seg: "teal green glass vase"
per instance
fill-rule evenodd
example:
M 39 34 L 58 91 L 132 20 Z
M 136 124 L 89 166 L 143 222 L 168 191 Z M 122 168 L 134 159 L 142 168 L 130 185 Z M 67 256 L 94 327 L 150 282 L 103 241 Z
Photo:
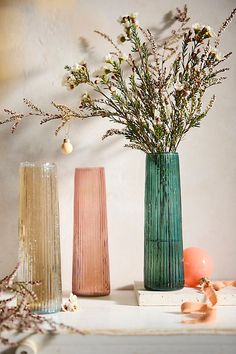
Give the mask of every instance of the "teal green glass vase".
M 145 219 L 144 242 L 144 287 L 149 290 L 166 291 L 181 289 L 184 285 L 182 226 L 181 199 L 180 174 L 179 167 L 179 158 L 178 153 L 169 153 L 147 154 L 146 159 L 145 203 Z

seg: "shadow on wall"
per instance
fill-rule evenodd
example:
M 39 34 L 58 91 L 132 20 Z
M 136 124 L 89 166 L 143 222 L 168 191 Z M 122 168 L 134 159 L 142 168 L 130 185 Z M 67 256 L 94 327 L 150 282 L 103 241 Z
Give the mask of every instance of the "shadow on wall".
M 50 13 L 55 11 L 55 9 L 57 13 L 63 13 L 63 14 L 67 13 L 71 13 L 71 8 L 75 8 L 77 0 L 49 0 L 51 1 L 45 0 L 34 0 L 33 3 L 33 5 L 36 9 L 37 10 L 42 12 L 46 14 L 50 12 Z M 31 3 L 33 2 L 31 1 L 30 1 Z
M 24 58 L 22 50 L 22 44 L 25 38 L 24 25 L 24 17 L 20 10 L 12 1 L 6 0 L 0 1 L 0 89 L 0 101 L 9 94 L 12 86 L 22 79 L 23 75 L 23 68 Z M 1 234 L 0 263 L 0 277 L 11 271 L 16 264 L 17 258 L 17 223 L 12 222 L 12 220 L 17 220 L 16 210 L 17 206 L 17 183 L 15 183 L 15 177 L 16 173 L 12 169 L 11 163 L 4 167 L 6 160 L 1 155 L 0 192 L 0 222 L 5 234 Z M 1 151 L 5 151 L 7 144 L 11 143 L 9 138 L 8 127 L 1 126 Z M 6 269 L 5 263 L 6 253 L 10 261 Z M 6 180 L 5 174 L 12 177 Z M 8 206 L 16 206 L 11 208 Z
M 0 3 L 0 84 L 1 88 L 0 93 L 0 100 L 3 94 L 7 95 L 7 88 L 9 89 L 11 84 L 22 79 L 23 75 L 24 57 L 24 53 L 23 49 L 24 43 L 26 36 L 24 24 L 24 16 L 19 7 L 15 6 L 12 1 L 6 0 L 2 0 Z
M 27 0 L 20 2 L 9 0 L 1 0 L 0 3 L 0 88 L 1 86 L 0 95 L 0 100 L 7 96 L 12 90 L 15 87 L 20 83 L 26 74 L 26 69 L 24 65 L 26 52 L 25 51 L 25 45 L 27 38 L 27 34 L 28 30 L 27 25 L 26 12 L 25 8 L 28 4 L 30 5 L 31 1 Z M 36 68 L 27 73 L 31 78 L 38 75 L 39 72 Z
M 69 11 L 71 7 L 75 6 L 76 0 L 50 0 L 52 1 L 44 0 L 36 0 L 32 2 L 32 0 L 17 1 L 15 0 L 0 0 L 0 88 L 1 86 L 0 95 L 0 100 L 7 96 L 11 91 L 13 87 L 18 85 L 25 76 L 27 74 L 31 78 L 38 75 L 41 72 L 36 67 L 29 71 L 25 66 L 26 57 L 25 45 L 28 36 L 27 35 L 30 29 L 27 25 L 27 14 L 34 8 L 40 12 L 47 13 L 56 9 L 57 13 Z
M 172 26 L 176 21 L 176 19 L 173 13 L 173 11 L 169 11 L 163 16 L 162 23 L 160 27 L 151 27 L 150 30 L 155 36 L 156 39 L 159 39 L 163 33 L 164 32 Z

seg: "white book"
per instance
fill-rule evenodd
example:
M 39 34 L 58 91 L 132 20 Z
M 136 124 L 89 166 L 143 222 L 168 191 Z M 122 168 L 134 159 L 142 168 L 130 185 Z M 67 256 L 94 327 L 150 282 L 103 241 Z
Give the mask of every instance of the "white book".
M 180 290 L 170 291 L 152 291 L 144 289 L 143 282 L 135 281 L 134 284 L 134 288 L 137 300 L 139 306 L 180 306 L 184 302 L 206 302 L 205 295 L 199 289 L 195 288 L 188 288 L 186 287 Z M 217 292 L 218 302 L 218 306 L 236 306 L 236 287 L 229 286 L 229 287 L 224 288 Z

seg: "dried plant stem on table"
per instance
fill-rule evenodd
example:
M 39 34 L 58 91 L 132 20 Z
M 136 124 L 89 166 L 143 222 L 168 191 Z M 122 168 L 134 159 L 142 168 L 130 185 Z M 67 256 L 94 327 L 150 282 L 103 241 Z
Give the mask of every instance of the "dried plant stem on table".
M 40 333 L 55 334 L 65 330 L 71 332 L 83 334 L 81 331 L 72 327 L 56 322 L 51 319 L 32 313 L 28 306 L 29 299 L 35 299 L 36 295 L 31 291 L 29 290 L 28 285 L 37 285 L 37 282 L 26 284 L 28 283 L 14 281 L 18 267 L 16 267 L 12 273 L 1 280 L 0 281 L 0 294 L 9 293 L 13 294 L 6 299 L 0 299 L 0 342 L 7 345 L 15 345 L 18 343 L 12 342 L 8 336 L 20 333 L 30 333 L 28 334 Z M 13 306 L 11 301 L 16 300 L 16 296 L 18 300 L 17 305 Z
M 232 11 L 229 17 L 224 21 L 216 35 L 209 26 L 196 23 L 190 29 L 187 25 L 190 19 L 186 5 L 183 10 L 178 9 L 175 18 L 179 26 L 163 41 L 157 40 L 151 32 L 140 27 L 137 20 L 136 14 L 120 17 L 119 21 L 123 29 L 118 38 L 118 45 L 106 34 L 99 31 L 95 31 L 112 45 L 112 50 L 105 58 L 105 63 L 97 72 L 91 73 L 86 62 L 81 62 L 72 66 L 66 66 L 67 73 L 64 78 L 64 85 L 71 90 L 82 84 L 87 84 L 89 91 L 82 94 L 80 104 L 77 110 L 73 110 L 66 106 L 53 103 L 58 112 L 54 114 L 45 112 L 28 101 L 24 101 L 31 110 L 26 114 L 20 114 L 7 110 L 6 111 L 11 117 L 0 123 L 13 122 L 12 133 L 23 119 L 34 115 L 42 117 L 41 124 L 54 120 L 60 120 L 60 124 L 56 130 L 56 134 L 72 120 L 93 117 L 105 117 L 115 124 L 115 128 L 108 130 L 103 138 L 115 135 L 122 135 L 130 142 L 126 146 L 144 151 L 146 153 L 171 152 L 176 151 L 181 141 L 192 127 L 199 127 L 202 120 L 212 107 L 215 100 L 214 93 L 208 103 L 204 108 L 203 101 L 206 91 L 211 87 L 222 83 L 227 78 L 223 75 L 229 68 L 219 66 L 229 58 L 232 52 L 222 55 L 218 50 L 222 34 L 235 17 L 236 9 Z M 129 47 L 128 55 L 122 53 L 120 45 L 126 43 Z

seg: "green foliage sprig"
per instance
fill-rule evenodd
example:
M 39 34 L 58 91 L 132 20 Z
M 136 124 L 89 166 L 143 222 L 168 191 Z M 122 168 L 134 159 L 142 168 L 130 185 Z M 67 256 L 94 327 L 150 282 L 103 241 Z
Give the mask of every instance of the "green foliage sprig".
M 57 115 L 45 113 L 26 99 L 25 102 L 31 110 L 28 114 L 20 114 L 7 110 L 6 111 L 11 117 L 1 123 L 12 121 L 14 123 L 12 132 L 22 119 L 35 114 L 43 117 L 41 124 L 54 119 L 60 119 L 61 123 L 57 129 L 56 134 L 69 122 L 75 118 L 81 119 L 98 116 L 107 118 L 117 126 L 107 131 L 103 138 L 115 135 L 123 135 L 129 142 L 126 146 L 144 151 L 146 153 L 171 152 L 176 151 L 179 144 L 189 130 L 194 127 L 199 127 L 202 120 L 212 107 L 215 100 L 215 95 L 212 96 L 208 104 L 203 108 L 203 99 L 206 92 L 211 86 L 221 84 L 225 78 L 224 74 L 229 68 L 220 66 L 229 58 L 232 52 L 222 55 L 218 50 L 222 33 L 233 19 L 236 12 L 235 8 L 224 22 L 216 35 L 210 27 L 196 23 L 190 29 L 187 25 L 190 20 L 186 5 L 183 11 L 177 9 L 176 19 L 180 24 L 178 30 L 172 30 L 171 35 L 162 42 L 157 42 L 151 32 L 139 26 L 136 14 L 120 17 L 119 22 L 122 27 L 122 32 L 118 37 L 118 45 L 106 34 L 99 31 L 95 31 L 112 45 L 112 50 L 105 58 L 103 66 L 93 74 L 85 61 L 71 66 L 67 65 L 63 83 L 70 91 L 83 84 L 87 84 L 90 91 L 82 94 L 79 108 L 75 111 L 64 105 L 53 104 L 58 111 Z M 129 49 L 128 55 L 124 54 L 120 48 L 125 43 Z

